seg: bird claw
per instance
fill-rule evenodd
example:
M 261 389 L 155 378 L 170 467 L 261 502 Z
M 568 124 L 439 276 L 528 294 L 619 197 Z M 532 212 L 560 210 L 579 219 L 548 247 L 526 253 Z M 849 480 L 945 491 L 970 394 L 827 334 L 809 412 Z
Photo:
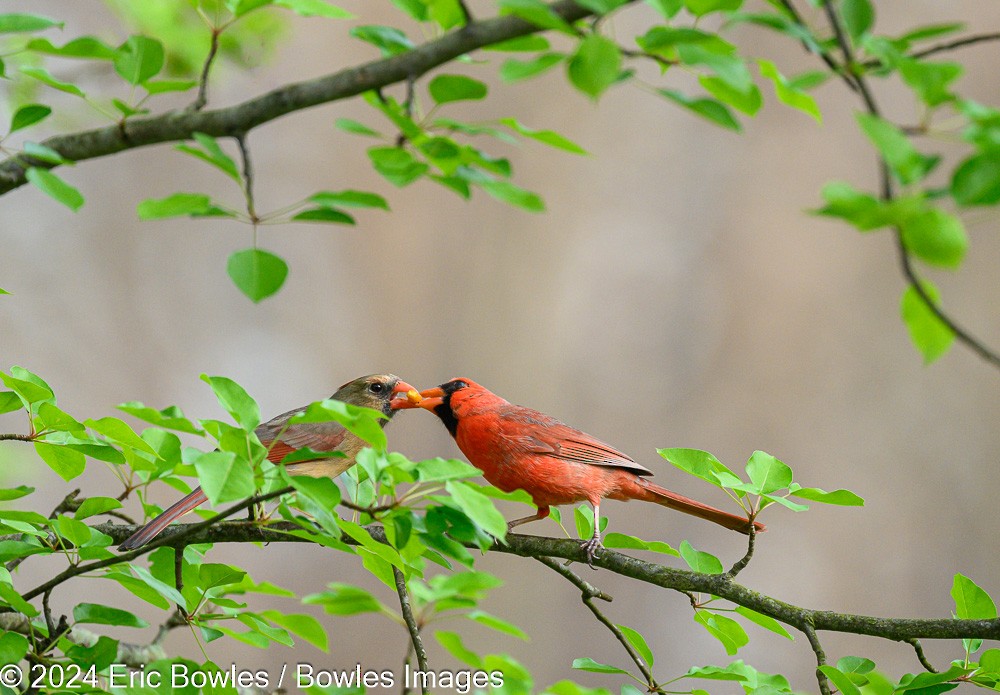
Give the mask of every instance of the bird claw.
M 591 569 L 596 569 L 593 564 L 593 561 L 603 547 L 600 537 L 596 536 L 581 543 L 581 548 L 586 552 L 587 562 Z

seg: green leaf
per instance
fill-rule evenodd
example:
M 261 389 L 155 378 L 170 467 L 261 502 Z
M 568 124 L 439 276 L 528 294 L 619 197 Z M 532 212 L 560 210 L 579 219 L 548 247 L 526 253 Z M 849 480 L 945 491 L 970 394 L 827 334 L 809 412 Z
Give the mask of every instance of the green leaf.
M 54 472 L 67 481 L 71 480 L 84 472 L 86 466 L 86 462 L 84 454 L 66 447 L 36 441 L 34 445 L 36 452 Z
M 22 485 L 15 488 L 0 488 L 0 501 L 8 501 L 21 498 L 34 492 L 35 488 Z
M 12 133 L 35 124 L 43 120 L 53 112 L 50 107 L 38 104 L 29 104 L 19 108 L 14 114 L 12 118 L 9 130 Z
M 700 84 L 705 88 L 707 92 L 723 103 L 733 107 L 742 112 L 752 116 L 756 114 L 764 103 L 759 88 L 751 83 L 746 90 L 737 89 L 721 78 L 713 75 L 700 75 L 698 79 Z
M 926 156 L 917 151 L 909 139 L 898 127 L 879 117 L 865 113 L 858 113 L 856 117 L 862 130 L 874 144 L 896 177 L 904 184 L 913 183 L 925 177 L 941 159 L 936 156 Z
M 374 193 L 354 190 L 344 190 L 336 192 L 324 191 L 312 195 L 306 200 L 321 206 L 338 206 L 351 207 L 374 208 L 389 210 L 388 204 L 384 197 Z
M 357 121 L 352 119 L 343 118 L 339 118 L 334 122 L 335 127 L 346 132 L 361 135 L 376 137 L 381 137 L 380 133 Z
M 990 150 L 975 155 L 966 159 L 957 167 L 952 176 L 950 191 L 956 202 L 960 205 L 966 206 L 981 205 L 992 205 L 1000 201 L 1000 152 Z
M 861 695 L 861 691 L 846 674 L 842 672 L 837 668 L 828 664 L 824 664 L 817 669 L 822 672 L 834 685 L 843 695 Z
M 32 38 L 25 46 L 26 50 L 44 54 L 70 58 L 87 59 L 110 60 L 114 58 L 116 50 L 95 37 L 89 36 L 84 36 L 72 40 L 60 47 L 55 46 L 46 38 Z
M 900 227 L 904 244 L 908 250 L 926 262 L 935 265 L 948 268 L 956 268 L 961 264 L 968 246 L 968 239 L 961 221 L 956 217 L 936 208 L 931 208 L 920 213 L 906 217 L 901 223 Z
M 668 99 L 690 110 L 696 114 L 722 127 L 739 132 L 742 128 L 727 107 L 715 99 L 689 97 L 675 90 L 659 89 L 658 93 Z
M 704 480 L 718 487 L 722 487 L 715 473 L 727 473 L 733 477 L 737 477 L 734 472 L 722 463 L 712 454 L 702 450 L 683 448 L 664 448 L 656 450 L 658 454 L 679 469 Z
M 98 432 L 116 443 L 148 453 L 154 457 L 158 457 L 157 452 L 124 422 L 118 418 L 110 417 L 105 417 L 98 420 L 89 419 L 84 422 L 85 425 Z
M 737 654 L 737 650 L 749 642 L 749 638 L 742 626 L 736 621 L 720 614 L 714 614 L 704 610 L 698 610 L 694 616 L 695 622 L 700 624 L 711 634 L 721 642 L 729 655 Z
M 338 422 L 348 430 L 379 450 L 385 450 L 387 443 L 386 437 L 381 424 L 385 417 L 381 412 L 373 409 L 362 407 L 336 400 L 329 399 L 311 404 L 301 412 L 294 415 L 289 421 L 289 425 L 311 422 Z
M 160 72 L 163 68 L 165 57 L 163 46 L 158 40 L 139 35 L 132 35 L 116 51 L 113 61 L 116 72 L 131 85 L 139 85 Z
M 822 117 L 815 99 L 806 92 L 791 87 L 788 81 L 778 70 L 775 64 L 769 60 L 760 59 L 758 63 L 761 75 L 773 82 L 776 95 L 781 102 L 808 115 L 812 116 L 817 123 L 822 123 Z
M 545 203 L 538 195 L 509 182 L 484 180 L 477 185 L 497 200 L 522 208 L 531 212 L 543 212 L 545 208 Z
M 505 52 L 532 52 L 549 50 L 551 46 L 550 42 L 543 36 L 538 34 L 533 34 L 515 38 L 484 46 L 482 50 Z
M 402 148 L 394 147 L 379 146 L 368 149 L 368 154 L 376 171 L 396 186 L 403 187 L 424 176 L 429 169 L 427 164 L 417 161 L 410 152 Z
M 909 59 L 899 60 L 898 66 L 901 77 L 916 93 L 924 104 L 932 108 L 951 101 L 955 99 L 955 95 L 949 90 L 949 85 L 962 75 L 963 69 L 961 65 L 954 63 L 934 63 Z
M 477 653 L 471 650 L 464 645 L 459 634 L 449 631 L 437 630 L 434 634 L 435 638 L 453 657 L 462 662 L 477 669 L 482 669 L 483 665 L 483 660 Z
M 322 651 L 329 651 L 329 639 L 326 631 L 322 624 L 313 616 L 305 614 L 284 614 L 274 610 L 266 610 L 259 613 L 262 617 L 297 635 Z
M 603 545 L 608 548 L 627 549 L 636 549 L 659 553 L 673 556 L 680 557 L 679 552 L 668 544 L 660 541 L 648 541 L 632 536 L 614 532 L 607 534 L 603 541 Z
M 714 12 L 721 11 L 730 12 L 738 10 L 742 4 L 742 0 L 683 0 L 683 4 L 694 16 L 699 17 Z
M 868 32 L 874 24 L 875 12 L 869 0 L 842 0 L 840 11 L 846 29 L 852 40 L 856 44 L 862 36 Z
M 187 144 L 176 145 L 175 149 L 199 158 L 217 168 L 238 183 L 241 183 L 241 176 L 234 161 L 222 149 L 215 138 L 200 132 L 195 132 L 192 137 L 205 149 L 198 148 Z
M 75 85 L 61 81 L 52 76 L 48 71 L 41 67 L 27 66 L 23 66 L 19 68 L 21 73 L 40 81 L 55 89 L 81 97 L 85 98 L 84 92 Z
M 494 537 L 502 540 L 506 536 L 507 526 L 504 517 L 496 508 L 488 497 L 468 483 L 452 480 L 444 482 L 446 489 L 465 514 L 482 529 Z
M 511 83 L 535 77 L 551 69 L 565 58 L 565 54 L 556 52 L 549 52 L 541 54 L 530 60 L 522 61 L 511 59 L 504 62 L 499 71 L 500 78 L 506 83 Z
M 947 352 L 955 338 L 954 332 L 939 319 L 928 307 L 913 286 L 908 286 L 902 295 L 901 308 L 901 315 L 914 345 L 923 356 L 925 364 L 930 364 Z M 920 283 L 926 293 L 935 304 L 939 303 L 940 295 L 936 287 L 926 280 Z
M 49 170 L 36 167 L 29 167 L 26 172 L 26 177 L 28 181 L 55 200 L 68 207 L 75 212 L 81 208 L 85 202 L 83 196 L 77 189 Z
M 617 625 L 617 627 L 622 633 L 628 641 L 645 661 L 648 667 L 654 666 L 654 656 L 645 639 L 642 634 L 635 630 L 624 625 Z
M 348 32 L 354 37 L 378 47 L 384 56 L 390 56 L 404 53 L 412 49 L 414 45 L 402 31 L 393 27 L 374 25 L 365 25 L 354 27 Z
M 88 603 L 80 603 L 73 608 L 73 618 L 76 623 L 98 624 L 140 628 L 148 627 L 148 622 L 126 610 L 98 604 Z
M 791 495 L 805 499 L 822 503 L 843 506 L 864 506 L 864 499 L 849 490 L 841 489 L 829 492 L 819 488 L 800 488 L 794 484 L 789 488 Z
M 211 387 L 220 404 L 246 432 L 250 432 L 256 429 L 260 423 L 260 413 L 258 404 L 240 385 L 227 377 L 202 374 L 200 378 Z
M 316 208 L 310 208 L 297 213 L 291 217 L 291 221 L 310 222 L 319 222 L 350 225 L 356 225 L 355 219 L 346 213 L 329 207 L 318 207 Z
M 570 140 L 552 130 L 536 130 L 528 127 L 522 124 L 513 118 L 502 118 L 499 122 L 514 130 L 520 134 L 548 145 L 552 147 L 576 154 L 587 154 L 586 150 Z
M 529 640 L 529 635 L 515 625 L 492 614 L 477 609 L 467 614 L 468 618 L 476 622 L 492 629 L 515 637 L 524 640 Z
M 241 292 L 256 303 L 276 293 L 284 283 L 288 273 L 288 266 L 281 257 L 263 250 L 254 248 L 235 252 L 228 258 L 227 271 L 234 283 Z
M 574 659 L 572 663 L 572 668 L 579 670 L 598 673 L 617 674 L 624 674 L 628 675 L 628 671 L 622 669 L 617 667 L 598 662 L 588 657 Z
M 200 453 L 193 462 L 202 488 L 211 503 L 215 504 L 246 499 L 254 494 L 255 488 L 253 471 L 248 461 L 239 458 L 231 452 L 215 451 Z
M 19 633 L 5 631 L 0 634 L 0 663 L 7 664 L 19 664 L 27 652 L 29 645 L 27 638 Z
M 0 14 L 0 33 L 25 33 L 39 31 L 54 27 L 62 28 L 64 23 L 44 16 L 31 14 L 15 13 Z
M 860 192 L 850 184 L 844 182 L 835 181 L 825 184 L 822 190 L 822 196 L 827 201 L 827 205 L 816 211 L 817 214 L 844 219 L 861 231 L 868 231 L 882 227 L 891 223 L 889 212 L 880 200 L 869 194 Z
M 993 601 L 987 593 L 970 579 L 960 574 L 955 574 L 951 594 L 955 604 L 955 616 L 960 619 L 984 620 L 997 618 L 997 610 Z
M 465 100 L 480 100 L 486 97 L 488 90 L 485 84 L 472 78 L 460 75 L 441 74 L 432 79 L 428 86 L 428 91 L 436 103 L 441 104 Z
M 773 456 L 762 451 L 755 451 L 749 459 L 746 468 L 748 474 L 757 494 L 768 494 L 787 487 L 792 483 L 792 471 L 787 465 Z
M 51 148 L 30 141 L 26 141 L 23 146 L 23 154 L 34 159 L 53 164 L 62 164 L 71 165 L 74 163 L 64 158 L 61 154 Z
M 176 193 L 165 198 L 159 199 L 147 199 L 138 204 L 137 211 L 139 219 L 145 220 L 160 219 L 179 216 L 204 216 L 210 214 L 213 210 L 213 203 L 207 195 L 192 193 Z
M 710 574 L 723 574 L 723 568 L 720 560 L 712 554 L 702 551 L 696 550 L 688 541 L 684 540 L 681 544 L 679 550 L 681 556 L 692 570 L 696 572 Z
M 329 585 L 325 591 L 303 597 L 302 603 L 308 605 L 321 605 L 327 613 L 335 615 L 353 615 L 365 613 L 380 613 L 391 614 L 391 611 L 369 592 L 363 588 L 336 582 Z
M 776 620 L 753 610 L 742 606 L 737 606 L 735 609 L 741 616 L 765 629 L 775 633 L 790 640 L 794 640 L 793 635 L 780 623 Z
M 158 411 L 137 401 L 130 401 L 117 406 L 118 409 L 144 421 L 163 428 L 194 434 L 204 435 L 204 431 L 186 418 L 181 410 L 174 405 Z
M 88 497 L 74 513 L 74 518 L 80 520 L 122 507 L 122 503 L 118 500 L 114 498 L 104 497 Z
M 148 93 L 152 95 L 175 92 L 183 92 L 197 86 L 198 82 L 190 80 L 159 80 L 155 81 L 146 81 L 142 86 Z
M 450 459 L 437 458 L 422 461 L 417 464 L 416 471 L 420 481 L 425 482 L 439 482 L 454 479 L 460 479 L 473 477 L 479 475 L 480 471 L 474 466 L 459 459 Z
M 629 0 L 577 0 L 577 4 L 590 10 L 594 13 L 600 15 L 606 14 L 629 2 Z
M 12 391 L 0 392 L 0 414 L 17 411 L 23 409 L 23 403 L 16 393 Z
M 301 16 L 308 17 L 319 17 L 337 19 L 350 19 L 354 17 L 353 14 L 337 6 L 329 4 L 323 0 L 274 0 L 274 5 L 289 9 Z
M 499 6 L 501 15 L 515 15 L 528 22 L 545 29 L 553 29 L 569 35 L 577 35 L 573 27 L 552 10 L 548 5 L 540 0 L 500 0 Z
M 569 79 L 576 88 L 595 99 L 601 95 L 606 89 L 618 79 L 621 69 L 621 53 L 616 43 L 608 38 L 592 33 L 582 40 L 568 62 L 567 69 Z

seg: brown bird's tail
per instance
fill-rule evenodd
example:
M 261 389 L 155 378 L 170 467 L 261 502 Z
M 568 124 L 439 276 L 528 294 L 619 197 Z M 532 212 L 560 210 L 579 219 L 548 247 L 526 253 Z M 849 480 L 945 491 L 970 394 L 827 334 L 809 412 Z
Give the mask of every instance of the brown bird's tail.
M 732 530 L 749 535 L 749 521 L 744 517 L 729 513 L 680 495 L 649 481 L 644 478 L 637 478 L 636 491 L 642 491 L 633 498 L 655 503 L 720 525 Z M 766 531 L 766 526 L 759 522 L 754 522 L 754 529 L 758 533 Z
M 163 531 L 172 522 L 200 505 L 208 499 L 206 495 L 199 486 L 192 492 L 172 505 L 129 537 L 118 547 L 118 551 L 126 551 L 138 548 L 149 542 Z

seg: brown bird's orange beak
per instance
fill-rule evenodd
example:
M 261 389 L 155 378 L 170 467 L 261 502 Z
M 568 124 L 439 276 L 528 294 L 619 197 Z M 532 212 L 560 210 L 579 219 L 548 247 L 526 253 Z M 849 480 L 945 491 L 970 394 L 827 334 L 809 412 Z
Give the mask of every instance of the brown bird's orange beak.
M 432 411 L 439 405 L 443 404 L 444 392 L 440 387 L 435 387 L 418 392 L 414 389 L 407 391 L 405 399 L 401 398 L 397 398 L 391 403 L 392 410 L 409 409 L 420 407 Z

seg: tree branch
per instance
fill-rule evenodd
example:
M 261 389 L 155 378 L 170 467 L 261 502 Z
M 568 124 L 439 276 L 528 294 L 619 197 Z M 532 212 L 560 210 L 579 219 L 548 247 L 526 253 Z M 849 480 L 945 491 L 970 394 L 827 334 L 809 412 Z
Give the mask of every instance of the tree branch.
M 400 601 L 401 613 L 409 632 L 412 645 L 421 672 L 428 672 L 427 658 L 420 634 L 420 629 L 414 617 L 409 600 L 405 577 L 399 568 L 393 566 L 394 581 Z M 421 691 L 424 695 L 428 693 L 426 680 L 421 678 Z
M 916 656 L 921 665 L 930 673 L 938 673 L 938 670 L 934 668 L 925 655 L 921 644 L 919 640 L 915 638 L 906 640 L 904 640 L 912 646 L 916 654 Z
M 507 40 L 543 31 L 542 28 L 514 16 L 502 16 L 474 22 L 404 53 L 350 68 L 319 78 L 286 85 L 234 106 L 215 110 L 173 111 L 156 116 L 126 119 L 122 124 L 46 138 L 42 143 L 69 160 L 77 162 L 149 145 L 188 139 L 197 131 L 216 137 L 234 136 L 293 112 L 314 106 L 344 99 L 423 75 L 433 69 L 471 51 Z M 27 164 L 19 155 L 0 161 L 0 196 L 25 184 Z M 559 0 L 548 7 L 571 24 L 593 13 L 570 0 Z M 32 166 L 53 167 L 50 163 L 32 161 Z
M 819 668 L 827 664 L 825 654 L 815 630 L 811 624 L 807 622 L 799 627 L 805 634 L 816 657 L 817 663 L 816 675 L 821 695 L 832 695 L 827 677 Z
M 814 630 L 864 635 L 896 641 L 915 639 L 1000 639 L 1000 618 L 985 620 L 961 619 L 887 618 L 804 608 L 766 595 L 734 582 L 722 574 L 707 574 L 668 567 L 636 558 L 606 548 L 594 560 L 595 567 L 653 585 L 687 594 L 708 593 L 769 616 L 796 629 L 809 622 Z M 214 519 L 196 524 L 181 524 L 168 527 L 155 541 L 156 546 L 179 546 L 200 543 L 245 542 L 277 543 L 282 542 L 309 543 L 310 538 L 288 533 L 302 528 L 289 522 L 279 522 L 264 526 L 235 523 L 214 524 Z M 576 540 L 509 534 L 503 544 L 495 544 L 490 551 L 531 558 L 552 557 L 583 563 L 587 561 L 586 552 Z M 125 541 L 138 527 L 109 522 L 91 527 L 110 536 L 116 543 Z M 388 544 L 384 529 L 377 524 L 365 527 L 375 541 Z M 132 553 L 124 553 L 101 566 L 133 560 Z M 346 536 L 340 540 L 351 545 L 358 544 Z M 33 598 L 41 592 L 34 589 L 25 599 Z M 239 511 L 241 505 L 226 513 Z

